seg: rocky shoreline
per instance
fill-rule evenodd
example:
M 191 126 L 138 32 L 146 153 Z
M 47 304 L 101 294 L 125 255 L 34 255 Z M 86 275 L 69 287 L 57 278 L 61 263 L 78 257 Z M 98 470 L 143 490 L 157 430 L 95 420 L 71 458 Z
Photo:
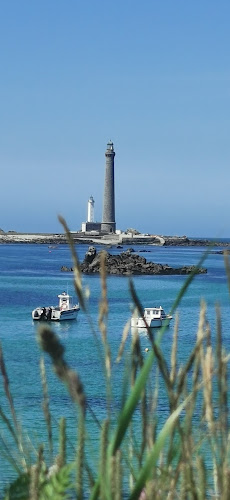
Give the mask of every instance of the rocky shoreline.
M 196 266 L 183 266 L 179 268 L 173 268 L 167 265 L 163 265 L 158 263 L 149 262 L 143 257 L 135 253 L 132 249 L 128 249 L 128 250 L 115 255 L 109 253 L 104 250 L 106 257 L 106 266 L 107 274 L 114 275 L 186 275 L 194 272 Z M 84 260 L 80 265 L 82 273 L 92 274 L 100 272 L 101 254 L 102 251 L 97 252 L 95 247 L 91 246 L 86 253 Z M 73 271 L 73 268 L 69 268 L 63 265 L 60 271 L 67 272 Z M 201 268 L 195 271 L 199 274 L 207 273 L 207 269 Z
M 77 244 L 100 245 L 108 246 L 129 245 L 145 245 L 168 246 L 201 246 L 205 247 L 209 246 L 216 247 L 230 247 L 230 243 L 225 241 L 212 241 L 205 239 L 192 239 L 185 236 L 168 236 L 146 235 L 136 235 L 131 237 L 127 235 L 117 236 L 119 235 L 109 235 L 93 237 L 76 233 L 72 233 L 72 237 L 76 245 Z M 33 233 L 0 232 L 0 244 L 46 244 L 50 245 L 67 244 L 66 234 L 57 234 L 43 233 L 31 234 Z

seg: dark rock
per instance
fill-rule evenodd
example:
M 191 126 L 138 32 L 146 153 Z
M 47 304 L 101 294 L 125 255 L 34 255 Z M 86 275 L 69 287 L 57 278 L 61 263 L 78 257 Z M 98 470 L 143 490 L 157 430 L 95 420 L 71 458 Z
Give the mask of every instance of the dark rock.
M 96 248 L 92 246 L 91 245 L 86 253 L 84 261 L 89 264 L 93 261 L 96 255 Z
M 209 246 L 211 247 L 216 246 L 214 247 L 223 246 L 229 246 L 229 242 L 223 241 L 216 241 L 205 239 L 194 239 L 184 236 L 178 237 L 180 236 L 163 236 L 164 242 L 164 246 L 198 246 L 205 247 Z
M 62 266 L 61 269 L 61 271 L 65 272 L 69 272 L 74 270 L 73 269 L 72 267 L 70 268 L 69 268 L 66 266 Z
M 183 266 L 179 268 L 173 268 L 167 265 L 163 265 L 158 263 L 148 262 L 145 258 L 134 253 L 130 252 L 131 249 L 116 255 L 110 254 L 104 250 L 97 252 L 95 247 L 90 247 L 86 253 L 85 258 L 81 265 L 81 271 L 84 273 L 100 273 L 101 253 L 104 252 L 106 256 L 106 265 L 107 273 L 113 275 L 186 275 L 194 272 L 196 266 Z M 199 274 L 207 272 L 207 269 L 201 268 L 195 271 Z M 72 269 L 62 266 L 61 271 L 71 271 Z

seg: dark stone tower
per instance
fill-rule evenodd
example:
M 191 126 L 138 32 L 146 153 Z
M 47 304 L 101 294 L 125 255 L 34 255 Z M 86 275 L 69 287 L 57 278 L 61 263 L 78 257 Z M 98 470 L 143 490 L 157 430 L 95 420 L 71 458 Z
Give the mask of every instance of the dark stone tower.
M 103 217 L 101 227 L 102 232 L 111 233 L 115 233 L 116 229 L 115 214 L 115 206 L 114 183 L 114 160 L 115 154 L 113 144 L 110 140 L 107 145 L 107 148 L 105 153 L 106 161 L 105 181 L 104 192 Z

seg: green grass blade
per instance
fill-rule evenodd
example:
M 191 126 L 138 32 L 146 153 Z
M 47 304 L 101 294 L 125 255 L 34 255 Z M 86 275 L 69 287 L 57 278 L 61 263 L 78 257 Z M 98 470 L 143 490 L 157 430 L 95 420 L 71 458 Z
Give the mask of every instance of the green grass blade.
M 118 425 L 109 447 L 108 451 L 110 456 L 116 452 L 120 445 L 128 427 L 130 420 L 135 409 L 138 403 L 141 393 L 144 388 L 153 363 L 155 357 L 153 352 L 151 351 L 139 374 L 137 378 L 134 386 L 127 400 L 121 413 L 118 421 Z M 205 251 L 194 270 L 188 277 L 183 285 L 176 298 L 172 307 L 171 312 L 174 312 L 180 302 L 188 287 L 197 273 L 197 271 L 203 263 L 209 252 L 209 250 Z M 162 331 L 166 330 L 163 326 Z
M 124 406 L 119 418 L 118 423 L 117 429 L 108 448 L 108 455 L 110 456 L 114 455 L 121 444 L 134 411 L 139 401 L 141 393 L 143 390 L 147 381 L 147 379 L 151 369 L 155 355 L 153 351 L 151 351 L 138 376 L 135 382 L 135 384 Z
M 160 453 L 164 446 L 166 440 L 169 436 L 172 430 L 176 420 L 192 396 L 188 396 L 182 404 L 170 415 L 159 434 L 159 435 L 155 443 L 144 464 L 141 469 L 140 473 L 132 492 L 128 500 L 135 500 L 139 499 L 141 493 L 146 483 L 152 472 L 152 470 L 158 459 Z
M 175 300 L 171 309 L 170 314 L 173 314 L 177 308 L 181 300 L 190 284 L 194 278 L 196 276 L 199 269 L 202 265 L 210 252 L 210 248 L 212 248 L 211 244 L 203 254 L 198 263 L 194 268 L 192 272 L 189 275 L 178 294 Z

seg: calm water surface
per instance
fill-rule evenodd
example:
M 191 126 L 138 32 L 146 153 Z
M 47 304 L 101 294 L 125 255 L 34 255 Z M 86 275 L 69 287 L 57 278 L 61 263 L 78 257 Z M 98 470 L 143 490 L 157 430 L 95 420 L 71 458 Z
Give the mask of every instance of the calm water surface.
M 36 445 L 46 440 L 46 433 L 41 406 L 42 396 L 39 368 L 40 351 L 36 339 L 37 323 L 32 322 L 31 313 L 32 309 L 38 306 L 57 305 L 57 295 L 64 290 L 74 295 L 73 278 L 71 273 L 64 273 L 60 270 L 62 265 L 72 266 L 69 248 L 64 244 L 51 249 L 46 245 L 0 245 L 0 337 L 17 414 L 28 437 L 28 451 L 34 459 L 32 443 Z M 208 270 L 207 275 L 197 275 L 178 308 L 180 321 L 179 334 L 179 360 L 183 361 L 191 350 L 195 339 L 201 298 L 205 298 L 207 305 L 207 314 L 213 334 L 215 334 L 215 303 L 219 303 L 221 307 L 225 348 L 230 351 L 230 335 L 229 295 L 224 267 L 223 256 L 212 253 L 207 259 L 204 265 Z M 84 313 L 80 311 L 77 321 L 70 321 L 52 325 L 53 330 L 57 333 L 66 350 L 66 359 L 70 366 L 79 372 L 87 395 L 88 402 L 99 420 L 106 416 L 106 405 L 103 370 L 96 342 Z M 108 277 L 109 314 L 108 334 L 113 360 L 116 358 L 124 326 L 130 317 L 132 305 L 129 289 L 129 281 L 127 277 Z M 163 306 L 168 313 L 175 297 L 186 279 L 184 276 L 139 276 L 134 278 L 134 283 L 143 306 Z M 70 436 L 69 447 L 76 432 L 76 413 L 65 388 L 56 378 L 47 359 L 50 401 L 54 430 L 54 438 L 57 445 L 58 418 L 66 416 Z M 139 254 L 149 260 L 175 266 L 197 264 L 205 249 L 200 247 L 144 247 L 136 246 L 136 252 L 147 248 L 148 252 Z M 98 276 L 85 276 L 83 278 L 83 286 L 91 289 L 88 304 L 95 330 L 98 335 L 98 306 L 100 298 L 100 280 Z M 124 373 L 123 366 L 113 363 L 113 399 L 112 404 L 114 416 L 120 407 L 123 387 Z M 88 426 L 90 438 L 89 451 L 93 463 L 97 464 L 98 431 L 91 416 L 88 415 Z M 1 486 L 15 476 L 15 471 L 0 454 Z M 162 341 L 162 349 L 166 357 L 170 350 L 174 319 Z M 5 398 L 2 379 L 0 379 L 0 405 L 9 416 L 9 409 Z M 77 249 L 81 261 L 88 247 L 80 244 Z M 11 442 L 0 419 L 0 436 Z M 143 356 L 145 347 L 149 346 L 147 337 L 143 333 L 142 338 Z M 129 353 L 130 336 L 126 348 L 126 357 Z M 110 249 L 109 252 L 118 253 L 119 249 Z M 163 400 L 162 412 L 166 411 Z

